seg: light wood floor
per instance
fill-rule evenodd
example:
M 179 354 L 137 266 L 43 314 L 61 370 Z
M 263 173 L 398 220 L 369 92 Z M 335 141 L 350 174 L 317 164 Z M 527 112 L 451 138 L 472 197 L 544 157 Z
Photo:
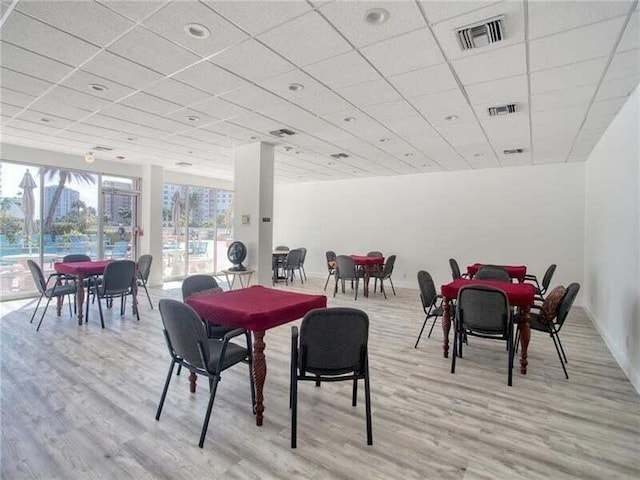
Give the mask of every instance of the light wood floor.
M 323 385 L 320 389 L 304 382 L 300 387 L 298 449 L 290 449 L 290 411 L 288 407 L 290 324 L 269 331 L 266 336 L 268 371 L 265 389 L 265 425 L 256 428 L 251 410 L 247 368 L 242 364 L 226 372 L 219 388 L 204 449 L 196 447 L 209 393 L 203 380 L 196 395 L 189 394 L 187 376 L 174 377 L 160 423 L 153 419 L 169 363 L 158 313 L 141 297 L 141 322 L 136 322 L 130 311 L 121 319 L 117 311 L 106 313 L 106 330 L 101 330 L 96 308 L 92 308 L 89 325 L 78 326 L 66 313 L 57 319 L 52 308 L 38 334 L 28 322 L 35 300 L 0 303 L 1 365 L 1 479 L 262 479 L 520 479 L 583 479 L 640 478 L 640 400 L 580 307 L 572 310 L 562 336 L 569 358 L 570 381 L 565 380 L 550 338 L 533 331 L 528 375 L 514 371 L 513 388 L 506 387 L 506 354 L 503 343 L 472 338 L 454 376 L 450 372 L 450 361 L 441 356 L 442 331 L 438 323 L 430 340 L 424 336 L 417 350 L 413 346 L 423 318 L 416 290 L 400 289 L 386 300 L 379 294 L 354 301 L 350 293 L 329 298 L 329 306 L 355 306 L 370 314 L 370 352 L 374 446 L 366 446 L 363 397 L 356 408 L 351 407 L 349 382 Z M 311 280 L 303 286 L 295 282 L 294 291 L 321 293 L 324 279 Z M 151 291 L 155 302 L 162 297 L 180 298 L 178 288 Z

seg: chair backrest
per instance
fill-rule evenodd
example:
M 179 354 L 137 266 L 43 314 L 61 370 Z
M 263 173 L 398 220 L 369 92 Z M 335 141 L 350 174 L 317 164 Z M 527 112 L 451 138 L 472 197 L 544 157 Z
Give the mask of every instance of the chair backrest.
M 275 249 L 277 251 L 288 251 L 291 249 L 287 246 L 281 245 L 280 246 L 276 246 Z
M 371 257 L 383 257 L 384 255 L 379 251 L 371 251 L 367 253 L 366 256 Z
M 136 265 L 134 261 L 130 260 L 118 260 L 107 264 L 104 271 L 101 292 L 108 295 L 113 294 L 118 294 L 127 292 L 133 285 L 136 269 Z
M 27 264 L 32 276 L 37 288 L 40 293 L 44 295 L 46 290 L 46 281 L 40 267 L 37 263 L 32 260 L 27 260 Z
M 417 274 L 420 296 L 424 310 L 428 309 L 433 303 L 437 296 L 437 294 L 434 282 L 432 276 L 426 271 L 421 270 Z
M 170 299 L 161 299 L 159 302 L 159 309 L 166 336 L 168 347 L 172 356 L 179 357 L 195 367 L 200 368 L 204 368 L 198 344 L 202 343 L 205 355 L 205 361 L 208 362 L 209 358 L 208 342 L 204 324 L 197 313 L 188 305 L 178 301 Z
M 457 317 L 462 324 L 462 328 L 488 335 L 496 335 L 500 334 L 504 336 L 508 331 L 508 325 L 510 310 L 508 299 L 505 293 L 501 290 L 489 286 L 481 285 L 470 285 L 460 289 L 458 293 L 456 308 L 456 313 Z
M 461 277 L 461 274 L 459 266 L 457 262 L 454 258 L 450 258 L 449 261 L 450 266 L 452 273 L 453 280 L 457 280 L 456 279 Z
M 498 281 L 511 282 L 511 278 L 505 269 L 499 266 L 493 265 L 482 265 L 478 270 L 474 278 L 478 280 L 494 280 Z
M 348 279 L 353 278 L 357 278 L 357 273 L 354 261 L 350 256 L 344 255 L 338 255 L 336 258 L 336 262 L 337 274 L 340 278 L 344 278 Z
M 301 252 L 302 253 L 300 263 L 302 265 L 304 265 L 305 259 L 306 259 L 307 249 L 304 247 L 299 247 L 299 249 Z
M 580 289 L 580 285 L 574 282 L 567 287 L 565 295 L 563 300 L 559 307 L 557 317 L 556 315 L 557 330 L 560 330 L 566 319 L 576 297 Z
M 139 257 L 138 262 L 138 273 L 140 277 L 146 282 L 148 279 L 150 272 L 151 265 L 153 256 L 149 254 L 144 254 Z
M 302 253 L 301 249 L 297 248 L 295 249 L 291 249 L 288 254 L 285 260 L 285 268 L 297 267 L 301 264 Z
M 396 257 L 395 253 L 394 255 L 391 255 L 385 259 L 384 267 L 382 272 L 382 276 L 386 278 L 390 277 L 392 275 Z
M 369 322 L 367 314 L 361 310 L 350 308 L 324 308 L 310 311 L 303 318 L 300 329 L 300 350 L 299 365 L 301 373 L 308 372 L 329 375 L 337 375 L 350 372 L 362 373 L 366 367 L 366 362 Z
M 217 281 L 210 275 L 198 274 L 184 278 L 182 285 L 182 292 L 183 302 L 188 297 L 196 293 L 211 289 L 218 287 Z
M 89 255 L 83 254 L 69 254 L 65 256 L 64 256 L 62 261 L 65 263 L 71 263 L 78 262 L 91 261 L 91 257 Z
M 547 269 L 543 277 L 541 285 L 543 293 L 544 291 L 545 293 L 549 286 L 554 273 L 556 269 L 556 264 L 551 264 Z

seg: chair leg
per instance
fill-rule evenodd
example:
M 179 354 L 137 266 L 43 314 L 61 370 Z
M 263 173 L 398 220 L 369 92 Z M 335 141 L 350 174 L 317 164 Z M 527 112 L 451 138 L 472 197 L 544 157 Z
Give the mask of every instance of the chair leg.
M 98 303 L 101 325 L 103 329 L 105 328 L 104 324 L 103 313 L 101 303 L 101 298 L 98 298 Z
M 396 294 L 395 289 L 393 283 L 390 276 L 389 278 L 388 276 L 388 279 L 392 287 L 392 290 L 395 297 Z
M 210 397 L 205 418 L 203 425 L 199 442 L 199 447 L 203 449 L 203 446 L 208 427 L 209 422 L 211 414 L 216 393 L 217 387 L 219 380 L 219 376 L 215 376 L 212 383 L 210 387 Z
M 297 373 L 294 366 L 292 369 L 292 374 L 290 388 L 291 393 L 290 397 L 291 403 L 291 448 L 297 448 L 297 382 Z
M 386 292 L 384 288 L 383 281 L 382 277 L 380 280 L 380 289 L 383 294 L 384 294 L 384 298 L 387 299 Z
M 158 422 L 159 420 L 166 396 L 172 375 L 175 364 L 175 360 L 172 359 L 163 390 L 161 397 L 156 414 L 155 418 Z M 178 366 L 181 367 L 181 365 Z
M 70 317 L 73 317 L 72 307 L 71 305 L 72 301 L 71 299 L 71 295 L 69 295 L 67 296 L 69 309 L 70 315 Z M 74 304 L 74 311 L 75 309 L 75 302 Z
M 365 379 L 364 377 L 365 385 L 365 407 L 366 413 L 367 435 L 367 444 L 371 446 L 373 442 L 372 435 L 372 426 L 371 411 L 370 388 L 368 362 L 365 368 Z
M 31 322 L 32 324 L 34 319 L 40 304 L 43 297 L 43 295 L 42 294 L 38 300 L 38 301 L 31 318 L 30 320 L 30 324 Z
M 353 383 L 352 403 L 353 408 L 354 407 L 357 406 L 357 398 L 358 380 L 354 378 Z
M 457 326 L 454 326 L 453 350 L 452 354 L 451 371 L 452 375 L 455 371 L 456 358 L 458 354 L 458 331 Z
M 569 378 L 567 370 L 561 354 L 561 351 L 558 344 L 556 340 L 556 336 L 552 334 L 551 337 L 553 339 L 554 345 L 563 369 L 565 376 L 565 377 L 568 381 Z
M 512 386 L 513 368 L 514 355 L 513 352 L 513 329 L 512 325 L 509 329 L 507 342 L 508 364 L 508 386 Z
M 255 383 L 253 373 L 253 361 L 251 339 L 251 333 L 247 330 L 246 336 L 247 342 L 248 360 L 249 374 L 250 386 L 252 405 L 252 410 L 255 415 L 256 409 L 256 404 Z
M 558 343 L 564 359 L 564 364 L 568 363 L 568 360 L 562 345 L 558 332 L 554 330 L 554 334 Z
M 414 346 L 416 349 L 423 333 L 425 327 L 427 323 L 429 317 L 427 316 L 426 316 L 421 329 L 418 337 Z M 430 333 L 429 334 L 430 336 Z
M 51 301 L 51 297 L 48 297 L 46 305 L 42 315 L 39 321 L 36 331 L 39 331 L 39 329 L 41 325 L 47 310 L 50 302 Z
M 137 300 L 137 295 L 134 293 L 132 293 L 132 301 L 134 310 L 136 315 L 137 321 L 140 321 L 139 312 L 139 306 Z
M 359 277 L 356 277 L 355 282 L 355 295 L 354 300 L 357 300 L 359 287 Z
M 519 349 L 520 337 L 520 331 L 519 324 L 516 328 L 516 334 L 515 338 L 514 353 L 517 353 Z
M 178 365 L 178 370 L 177 368 L 176 376 L 179 376 L 181 372 L 182 365 Z
M 323 291 L 326 291 L 326 289 L 328 285 L 329 280 L 331 276 L 331 273 L 330 273 L 327 278 Z
M 153 304 L 149 294 L 148 290 L 146 286 L 146 283 L 142 283 L 144 284 L 142 285 L 144 289 L 150 305 L 150 308 L 153 309 Z
M 335 297 L 338 290 L 338 284 L 339 282 L 337 274 L 335 277 L 335 285 L 334 290 L 333 297 Z
M 436 315 L 435 317 L 434 315 L 434 320 L 430 329 L 428 336 L 429 339 L 435 326 L 436 320 L 437 322 L 438 315 Z

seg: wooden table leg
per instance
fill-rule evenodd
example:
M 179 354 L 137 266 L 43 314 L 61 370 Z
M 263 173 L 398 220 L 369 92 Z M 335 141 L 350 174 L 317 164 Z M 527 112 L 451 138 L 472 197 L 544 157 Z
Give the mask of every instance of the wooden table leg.
M 443 352 L 444 358 L 448 358 L 449 348 L 449 334 L 451 326 L 451 314 L 450 316 L 451 305 L 449 299 L 443 297 L 443 315 L 442 324 L 444 337 L 443 344 Z
M 254 331 L 253 360 L 253 374 L 255 387 L 256 403 L 255 411 L 256 415 L 256 426 L 262 426 L 263 422 L 263 414 L 264 410 L 263 399 L 263 389 L 265 381 L 267 368 L 266 363 L 266 359 L 264 353 L 265 345 L 264 341 L 265 331 Z
M 363 287 L 364 292 L 364 296 L 367 297 L 369 296 L 369 290 L 370 270 L 370 266 L 368 265 L 364 265 L 364 273 L 365 271 L 364 280 L 364 289 Z
M 520 368 L 521 374 L 525 375 L 527 371 L 528 359 L 528 347 L 530 339 L 530 307 L 521 307 L 520 324 L 519 326 L 520 330 L 520 345 L 521 351 Z
M 195 372 L 191 370 L 188 378 L 190 383 L 190 391 L 191 393 L 195 393 L 196 392 L 196 388 L 197 376 Z
M 61 312 L 63 305 L 64 300 L 64 296 L 59 296 L 57 299 L 57 315 L 58 317 L 61 316 Z M 61 285 L 62 283 L 60 279 L 58 278 L 56 282 L 58 284 L 56 285 Z
M 84 284 L 84 277 L 82 274 L 78 274 L 76 279 L 77 283 L 76 300 L 77 312 L 78 324 L 82 326 L 83 320 L 83 307 L 85 295 Z M 87 294 L 87 301 L 89 301 L 88 296 Z

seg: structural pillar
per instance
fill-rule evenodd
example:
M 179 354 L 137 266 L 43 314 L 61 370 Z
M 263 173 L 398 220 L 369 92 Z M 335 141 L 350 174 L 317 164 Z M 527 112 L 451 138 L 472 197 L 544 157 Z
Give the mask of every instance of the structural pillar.
M 163 281 L 163 258 L 162 241 L 157 241 L 163 237 L 162 209 L 157 206 L 163 204 L 163 168 L 156 165 L 144 165 L 143 169 L 141 191 L 141 211 L 142 213 L 139 226 L 141 230 L 139 231 L 138 244 L 140 248 L 139 254 L 151 254 L 153 258 L 149 280 L 149 286 L 161 286 Z
M 234 153 L 234 240 L 240 241 L 246 245 L 248 252 L 245 266 L 256 271 L 257 283 L 271 286 L 272 262 L 273 223 L 274 153 L 274 145 L 261 142 L 236 147 Z

